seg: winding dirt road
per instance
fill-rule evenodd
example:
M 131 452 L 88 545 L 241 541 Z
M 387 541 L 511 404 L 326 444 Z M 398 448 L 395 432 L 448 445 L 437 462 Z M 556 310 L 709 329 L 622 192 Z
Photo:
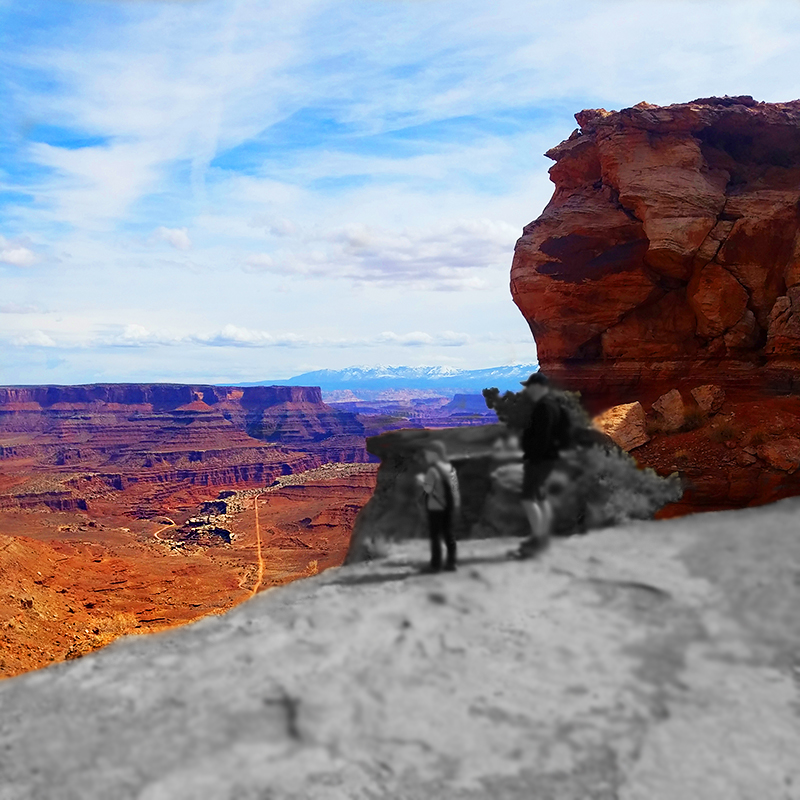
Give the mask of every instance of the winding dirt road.
M 255 528 L 257 548 L 258 570 L 258 576 L 255 584 L 251 591 L 251 596 L 254 596 L 259 590 L 262 585 L 265 567 L 262 550 L 262 541 L 260 529 L 258 509 L 258 501 L 262 495 L 258 494 L 253 497 L 254 503 L 254 510 Z
M 163 542 L 164 540 L 158 535 L 166 530 L 176 527 L 176 523 L 166 516 L 165 519 L 169 520 L 169 524 L 155 531 L 153 535 L 158 541 Z

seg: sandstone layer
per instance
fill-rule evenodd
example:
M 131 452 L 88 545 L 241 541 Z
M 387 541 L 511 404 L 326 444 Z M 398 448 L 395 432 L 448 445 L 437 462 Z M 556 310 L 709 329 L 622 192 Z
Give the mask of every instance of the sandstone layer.
M 575 115 L 580 128 L 546 154 L 556 162 L 550 171 L 556 192 L 540 217 L 526 227 L 516 247 L 511 276 L 512 295 L 533 331 L 542 370 L 568 388 L 580 390 L 592 412 L 637 399 L 646 405 L 671 389 L 714 383 L 740 399 L 795 390 L 800 381 L 800 101 L 761 104 L 748 97 L 724 97 L 662 107 L 645 103 L 617 112 L 590 109 Z
M 353 414 L 324 405 L 318 387 L 227 387 L 160 384 L 118 384 L 114 385 L 0 387 L 0 509 L 48 507 L 55 510 L 83 510 L 105 502 L 121 504 L 140 514 L 152 516 L 162 511 L 165 498 L 182 491 L 200 501 L 214 495 L 213 487 L 264 486 L 286 473 L 305 471 L 330 462 L 363 462 L 369 459 L 364 448 L 364 427 Z
M 800 669 L 798 500 L 774 506 L 646 523 L 559 541 L 537 561 L 508 560 L 511 539 L 464 543 L 464 567 L 455 574 L 420 576 L 427 552 L 423 543 L 406 543 L 383 562 L 334 570 L 260 595 L 228 613 L 161 634 L 124 640 L 96 654 L 0 683 L 0 795 L 5 800 L 170 800 L 271 798 L 275 800 L 419 800 L 552 799 L 573 800 L 796 800 L 800 795 Z

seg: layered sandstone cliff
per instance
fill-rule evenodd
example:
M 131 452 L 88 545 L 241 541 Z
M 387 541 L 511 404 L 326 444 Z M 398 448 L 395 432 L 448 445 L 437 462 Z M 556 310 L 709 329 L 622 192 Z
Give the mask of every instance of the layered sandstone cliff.
M 166 384 L 102 384 L 85 386 L 0 387 L 0 508 L 45 506 L 62 510 L 86 509 L 87 501 L 138 486 L 130 500 L 144 512 L 158 508 L 160 499 L 183 488 L 269 484 L 280 475 L 311 469 L 329 462 L 362 462 L 369 459 L 364 448 L 364 428 L 354 414 L 324 405 L 319 387 L 227 387 Z
M 557 188 L 541 216 L 526 227 L 516 247 L 511 276 L 512 294 L 535 336 L 541 368 L 569 388 L 581 390 L 587 403 L 596 408 L 634 400 L 651 402 L 668 389 L 704 383 L 721 384 L 740 396 L 793 390 L 800 377 L 800 101 L 776 104 L 758 103 L 749 97 L 725 97 L 663 107 L 643 103 L 622 111 L 588 110 L 575 115 L 580 129 L 546 154 L 556 162 L 549 172 Z

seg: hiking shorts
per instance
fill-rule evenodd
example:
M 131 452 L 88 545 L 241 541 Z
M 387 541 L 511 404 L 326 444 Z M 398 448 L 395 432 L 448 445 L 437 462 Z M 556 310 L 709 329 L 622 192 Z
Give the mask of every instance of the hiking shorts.
M 530 461 L 527 460 L 523 462 L 523 473 L 522 500 L 534 500 L 541 499 L 543 487 L 548 476 L 555 466 L 558 461 L 554 460 Z

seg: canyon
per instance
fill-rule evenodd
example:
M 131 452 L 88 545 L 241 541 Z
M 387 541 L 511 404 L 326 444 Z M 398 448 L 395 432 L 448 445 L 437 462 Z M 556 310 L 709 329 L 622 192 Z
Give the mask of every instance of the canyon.
M 663 474 L 681 469 L 688 479 L 687 496 L 671 513 L 763 503 L 800 492 L 800 408 L 795 397 L 800 379 L 800 326 L 797 303 L 800 290 L 800 102 L 765 103 L 742 97 L 707 98 L 664 107 L 643 103 L 617 112 L 591 108 L 575 115 L 580 128 L 546 154 L 556 162 L 549 172 L 556 190 L 540 216 L 526 227 L 516 246 L 511 271 L 512 297 L 528 322 L 536 342 L 541 371 L 565 388 L 578 391 L 592 414 L 639 402 L 642 417 L 632 455 Z M 716 392 L 723 400 L 712 410 L 694 397 L 700 391 Z M 662 412 L 668 402 L 674 406 L 669 423 Z
M 367 504 L 376 482 L 377 458 L 365 448 L 365 437 L 400 428 L 476 426 L 473 438 L 493 415 L 479 396 L 414 397 L 414 392 L 366 401 L 324 403 L 320 387 L 147 384 L 99 384 L 82 386 L 0 387 L 0 641 L 0 676 L 7 677 L 91 652 L 126 634 L 152 632 L 229 609 L 259 590 L 313 574 L 343 562 L 358 512 Z
M 342 562 L 356 515 L 372 493 L 375 470 L 364 447 L 364 427 L 353 414 L 324 405 L 318 387 L 233 387 L 125 384 L 120 385 L 0 387 L 0 676 L 7 677 L 57 661 L 79 657 L 125 634 L 152 632 L 233 607 L 257 590 L 293 580 Z
M 328 462 L 363 462 L 368 460 L 363 441 L 364 428 L 351 413 L 337 411 L 324 404 L 318 387 L 233 387 L 121 384 L 117 385 L 12 387 L 0 387 L 0 508 L 33 508 L 41 506 L 63 511 L 107 507 L 151 517 L 171 510 L 177 496 L 207 498 L 209 487 L 239 485 L 264 486 L 283 474 L 314 468 Z

